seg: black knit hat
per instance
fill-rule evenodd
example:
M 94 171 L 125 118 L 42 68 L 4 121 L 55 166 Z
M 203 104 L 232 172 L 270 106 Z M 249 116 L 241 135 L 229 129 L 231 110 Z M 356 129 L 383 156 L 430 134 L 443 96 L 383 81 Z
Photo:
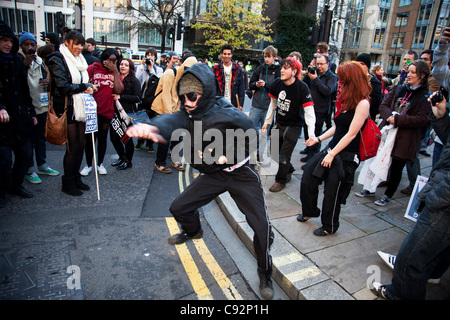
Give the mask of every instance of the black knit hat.
M 0 38 L 7 37 L 12 38 L 13 40 L 13 46 L 11 52 L 14 55 L 18 52 L 19 48 L 19 43 L 18 38 L 17 38 L 12 30 L 9 25 L 8 25 L 2 20 L 0 20 Z
M 368 68 L 369 70 L 371 67 L 371 58 L 370 54 L 366 53 L 361 53 L 361 54 L 357 56 L 356 61 L 361 62 L 363 62 Z

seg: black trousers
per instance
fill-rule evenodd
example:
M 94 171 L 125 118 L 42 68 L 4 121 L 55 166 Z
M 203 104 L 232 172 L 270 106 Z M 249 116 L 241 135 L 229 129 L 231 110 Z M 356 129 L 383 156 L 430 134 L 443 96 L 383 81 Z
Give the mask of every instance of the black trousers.
M 279 159 L 274 159 L 278 161 L 279 167 L 277 173 L 275 177 L 275 181 L 282 184 L 286 184 L 288 174 L 294 172 L 295 170 L 291 163 L 291 157 L 296 145 L 303 126 L 297 127 L 284 127 L 277 124 L 274 129 L 279 129 L 279 138 L 278 142 L 279 150 Z M 274 144 L 274 141 L 270 142 Z
M 320 152 L 313 156 L 306 166 L 301 180 L 300 197 L 304 217 L 320 217 L 320 210 L 317 206 L 318 202 L 319 187 L 324 181 L 324 197 L 322 205 L 322 214 L 321 216 L 322 228 L 329 233 L 335 233 L 339 227 L 339 217 L 342 204 L 345 204 L 354 182 L 354 174 L 359 164 L 349 159 L 336 159 L 339 155 L 336 156 L 330 168 L 321 167 L 321 162 L 326 153 Z
M 270 253 L 270 248 L 273 242 L 274 234 L 268 217 L 264 191 L 258 174 L 252 165 L 247 164 L 230 172 L 220 171 L 209 174 L 201 174 L 174 200 L 170 207 L 170 211 L 183 230 L 189 234 L 194 234 L 201 228 L 201 224 L 198 209 L 212 201 L 219 195 L 227 191 L 235 201 L 238 207 L 246 217 L 246 220 L 254 232 L 253 244 L 258 265 L 263 271 L 272 271 L 272 261 Z
M 20 187 L 28 170 L 29 164 L 32 158 L 32 154 L 31 139 L 26 141 L 4 146 L 0 146 L 0 196 L 4 197 L 9 190 Z M 14 158 L 12 157 L 14 152 Z

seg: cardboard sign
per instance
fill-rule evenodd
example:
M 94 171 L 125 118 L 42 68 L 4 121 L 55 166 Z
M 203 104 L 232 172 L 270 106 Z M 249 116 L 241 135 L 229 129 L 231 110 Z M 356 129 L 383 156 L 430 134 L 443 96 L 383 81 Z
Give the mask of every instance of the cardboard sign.
M 89 133 L 97 132 L 98 130 L 97 107 L 97 105 L 95 100 L 92 95 L 88 94 L 82 94 L 82 96 L 85 106 L 85 127 L 86 125 L 85 132 L 86 134 Z
M 416 198 L 417 195 L 420 191 L 426 184 L 428 180 L 428 178 L 423 176 L 418 175 L 416 180 L 406 211 L 404 217 L 413 221 L 416 222 L 418 217 L 420 213 L 418 210 L 420 203 Z

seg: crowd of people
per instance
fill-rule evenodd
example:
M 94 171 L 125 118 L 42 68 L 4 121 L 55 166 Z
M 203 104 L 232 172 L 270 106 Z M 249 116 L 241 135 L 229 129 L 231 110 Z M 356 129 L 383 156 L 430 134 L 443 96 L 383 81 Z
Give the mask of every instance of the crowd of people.
M 181 141 L 171 141 L 171 134 L 176 128 L 194 129 L 184 117 L 200 121 L 209 129 L 254 129 L 266 134 L 279 151 L 278 170 L 269 192 L 280 192 L 290 181 L 295 169 L 290 161 L 299 138 L 304 134 L 305 144 L 300 191 L 303 212 L 296 219 L 303 224 L 313 217 L 321 217 L 322 226 L 314 231 L 315 236 L 328 236 L 339 229 L 339 215 L 354 183 L 356 171 L 361 162 L 359 153 L 360 133 L 369 118 L 376 120 L 380 128 L 390 125 L 397 129 L 384 195 L 374 203 L 383 207 L 392 201 L 406 167 L 410 185 L 400 192 L 411 195 L 417 176 L 421 174 L 419 154 L 430 157 L 426 150 L 432 135 L 435 143 L 432 175 L 421 196 L 422 203 L 419 221 L 403 245 L 396 260 L 393 285 L 387 286 L 378 285 L 373 292 L 385 298 L 411 298 L 410 282 L 421 277 L 413 297 L 423 297 L 423 281 L 433 269 L 427 264 L 410 259 L 410 254 L 424 255 L 435 266 L 450 250 L 448 239 L 431 236 L 427 237 L 434 250 L 417 251 L 414 246 L 419 236 L 433 226 L 426 224 L 431 218 L 448 223 L 448 146 L 448 111 L 445 106 L 449 91 L 448 42 L 450 35 L 445 33 L 436 51 L 426 50 L 419 54 L 409 50 L 404 57 L 404 67 L 393 81 L 387 79 L 381 65 L 372 65 L 370 53 L 361 53 L 353 60 L 337 65 L 331 61 L 327 43 L 318 43 L 315 58 L 304 67 L 300 52 L 293 52 L 283 59 L 278 56 L 278 50 L 270 44 L 263 51 L 264 62 L 249 74 L 244 65 L 233 60 L 234 48 L 228 44 L 222 45 L 218 63 L 196 57 L 188 50 L 179 55 L 172 51 L 163 55 L 158 64 L 156 49 L 149 48 L 139 65 L 124 56 L 119 48 L 98 49 L 94 38 L 85 39 L 78 31 L 66 30 L 62 41 L 48 34 L 48 44 L 38 48 L 34 35 L 24 32 L 17 37 L 8 25 L 0 20 L 0 165 L 0 208 L 6 207 L 7 192 L 26 198 L 34 197 L 23 185 L 24 180 L 34 183 L 42 183 L 38 174 L 56 176 L 60 173 L 48 166 L 46 158 L 45 123 L 50 102 L 58 115 L 67 114 L 67 138 L 66 151 L 63 159 L 62 192 L 78 197 L 91 188 L 81 180 L 93 170 L 94 146 L 96 142 L 97 170 L 100 175 L 107 174 L 108 165 L 120 170 L 132 168 L 133 154 L 143 148 L 150 153 L 157 151 L 154 167 L 157 172 L 168 174 L 186 170 L 179 157 L 170 154 Z M 264 193 L 255 167 L 249 163 L 250 153 L 244 159 L 221 157 L 213 164 L 206 164 L 202 154 L 191 151 L 202 160 L 192 165 L 202 173 L 172 204 L 170 210 L 182 227 L 182 232 L 169 238 L 169 243 L 177 244 L 203 236 L 197 209 L 227 189 L 242 209 L 255 233 L 254 241 L 263 296 L 270 299 L 273 293 L 270 277 L 272 270 L 270 252 L 273 234 L 264 203 Z M 97 132 L 85 134 L 85 117 L 83 96 L 86 92 L 92 95 L 97 103 Z M 109 133 L 110 140 L 118 156 L 117 160 L 109 164 L 104 163 Z M 120 135 L 111 123 L 114 117 L 120 117 L 129 128 L 126 135 Z M 242 112 L 246 94 L 252 99 L 249 115 Z M 436 91 L 443 92 L 443 102 L 432 105 L 429 98 L 436 96 Z M 260 162 L 263 158 L 261 139 L 257 139 L 256 159 Z M 355 193 L 359 197 L 373 197 L 375 192 L 364 189 Z M 321 209 L 318 204 L 319 186 L 324 182 L 324 196 Z M 406 267 L 419 263 L 417 273 L 405 274 Z M 38 170 L 33 172 L 35 158 Z M 444 218 L 434 215 L 443 212 Z M 171 157 L 171 166 L 165 162 Z M 321 143 L 330 139 L 325 147 Z M 83 157 L 87 164 L 82 168 Z

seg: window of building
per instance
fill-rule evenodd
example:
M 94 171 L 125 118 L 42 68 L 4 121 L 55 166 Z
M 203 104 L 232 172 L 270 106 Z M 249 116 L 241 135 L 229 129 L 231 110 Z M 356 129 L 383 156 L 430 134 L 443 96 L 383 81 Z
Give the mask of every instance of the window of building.
M 386 26 L 388 18 L 389 12 L 389 8 L 380 8 L 377 21 L 380 24 L 384 26 Z
M 433 4 L 431 2 L 430 4 L 422 5 L 421 6 L 419 12 L 417 21 L 417 25 L 421 25 L 428 24 L 431 14 Z
M 439 41 L 441 32 L 444 27 L 449 25 L 450 15 L 450 0 L 445 0 L 442 4 L 441 9 L 438 16 L 436 30 L 435 37 L 434 35 L 433 49 L 437 46 L 438 42 Z
M 119 9 L 121 9 L 126 10 L 127 8 L 128 0 L 114 0 L 114 8 Z
M 108 19 L 98 18 L 93 18 L 94 35 L 93 33 L 95 39 L 100 39 L 101 36 L 106 36 L 108 42 L 113 42 L 126 43 L 130 41 L 129 29 L 130 29 L 130 21 Z
M 391 46 L 393 48 L 402 48 L 405 36 L 405 32 L 399 32 L 401 33 L 396 32 L 398 33 L 393 33 L 393 36 Z
M 139 30 L 138 37 L 138 41 L 139 45 L 154 46 L 161 46 L 162 38 L 158 31 L 155 29 L 150 29 L 147 28 Z M 171 42 L 169 38 L 167 36 L 166 38 L 166 42 L 165 46 L 170 46 Z
M 63 6 L 63 1 L 61 0 L 44 0 L 44 5 L 61 7 Z
M 407 6 L 412 4 L 412 0 L 400 0 L 399 3 L 399 7 L 403 6 Z
M 407 12 L 408 16 L 406 17 L 402 17 L 396 16 L 395 26 L 398 27 L 399 27 L 401 23 L 401 26 L 407 26 L 408 24 L 409 16 L 409 12 Z
M 388 70 L 385 71 L 388 72 L 389 72 L 391 76 L 395 77 L 399 70 L 400 66 L 401 56 L 396 55 L 395 57 L 392 55 L 390 55 L 389 58 L 389 63 Z
M 95 7 L 98 8 L 110 8 L 111 6 L 111 1 L 109 0 L 93 0 L 94 5 L 94 9 Z
M 414 34 L 412 46 L 413 49 L 423 49 L 427 30 L 428 27 L 426 26 L 417 26 Z
M 55 33 L 59 33 L 59 31 L 57 25 L 57 13 L 47 12 L 45 14 L 45 28 L 46 32 Z M 73 15 L 63 15 L 65 23 L 68 28 L 72 28 L 74 27 L 73 22 Z
M 355 47 L 359 46 L 359 42 L 361 33 L 361 27 L 355 27 L 353 28 L 352 29 L 352 35 L 350 46 Z
M 10 26 L 13 32 L 17 34 L 23 31 L 28 32 L 36 36 L 36 28 L 35 15 L 34 11 L 22 10 L 17 10 L 18 14 L 17 25 L 16 24 L 16 19 L 15 10 L 11 8 L 1 8 L 0 13 L 0 19 Z
M 384 28 L 376 28 L 374 33 L 373 46 L 373 47 L 378 48 L 382 48 L 383 46 L 384 36 L 386 32 L 386 29 Z

